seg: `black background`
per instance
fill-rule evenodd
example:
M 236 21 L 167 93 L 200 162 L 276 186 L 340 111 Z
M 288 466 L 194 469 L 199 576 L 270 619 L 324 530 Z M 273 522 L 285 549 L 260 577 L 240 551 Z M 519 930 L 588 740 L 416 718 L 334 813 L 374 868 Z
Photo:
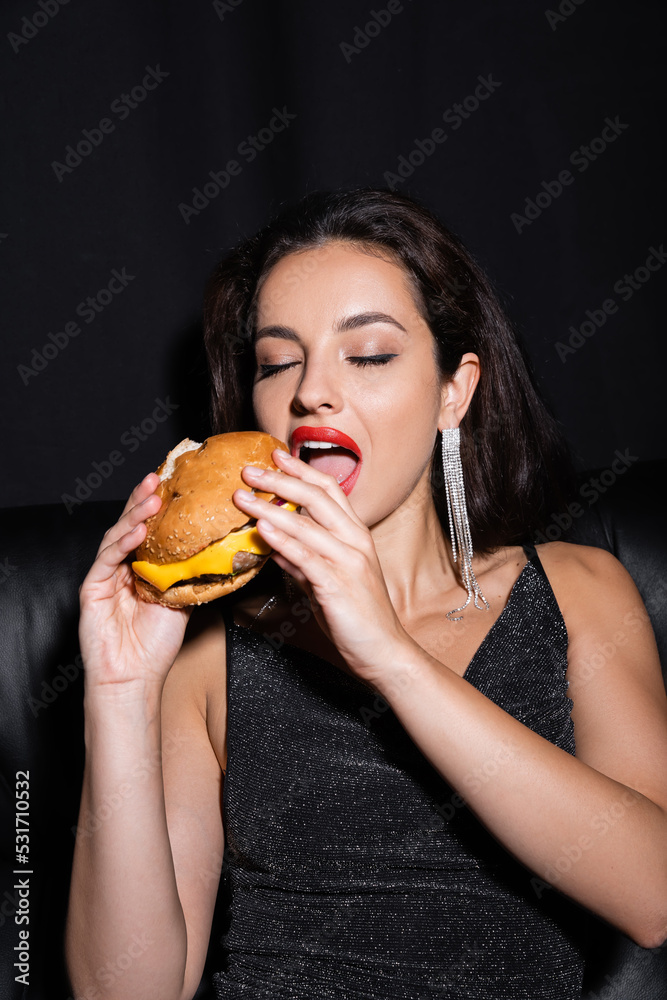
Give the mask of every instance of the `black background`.
M 391 19 L 385 2 L 244 0 L 225 2 L 43 2 L 51 17 L 35 1 L 3 2 L 0 13 L 5 105 L 2 231 L 4 468 L 0 506 L 59 502 L 100 466 L 109 474 L 91 479 L 87 499 L 121 499 L 185 435 L 200 439 L 207 434 L 207 374 L 199 344 L 202 287 L 217 258 L 241 237 L 252 234 L 281 205 L 317 188 L 388 186 L 388 174 L 438 127 L 448 136 L 397 188 L 422 200 L 461 236 L 495 281 L 526 344 L 543 392 L 565 429 L 581 469 L 611 467 L 617 449 L 640 460 L 665 457 L 662 306 L 667 266 L 656 272 L 625 302 L 613 285 L 636 270 L 667 236 L 664 215 L 662 4 L 564 0 L 550 7 L 528 2 L 393 2 Z M 575 180 L 519 232 L 510 218 L 567 168 Z M 609 298 L 619 310 L 563 361 L 555 347 Z M 241 172 L 186 224 L 180 209 L 233 158 Z M 135 276 L 89 324 L 76 315 L 78 304 L 107 286 L 113 269 Z M 582 173 L 569 155 L 601 134 L 607 116 L 628 126 Z M 251 162 L 238 148 L 284 108 L 295 117 Z M 59 180 L 54 166 L 106 117 L 114 129 Z M 442 115 L 473 93 L 480 77 L 489 76 L 500 85 L 455 129 Z M 76 320 L 80 330 L 35 376 L 24 373 L 54 335 Z M 149 66 L 168 75 L 134 107 L 120 114 L 111 105 L 141 84 Z M 151 423 L 157 399 L 171 404 L 169 420 Z M 130 429 L 144 422 L 143 441 Z

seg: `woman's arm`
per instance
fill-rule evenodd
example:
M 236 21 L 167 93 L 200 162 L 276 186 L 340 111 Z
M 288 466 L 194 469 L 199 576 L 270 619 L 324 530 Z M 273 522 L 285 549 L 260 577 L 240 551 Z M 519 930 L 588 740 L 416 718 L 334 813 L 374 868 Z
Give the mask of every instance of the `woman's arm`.
M 225 652 L 218 631 L 208 644 L 183 642 L 188 614 L 138 600 L 126 558 L 145 533 L 144 519 L 160 507 L 159 497 L 150 496 L 158 478 L 152 474 L 135 489 L 120 520 L 105 534 L 95 561 L 81 588 L 80 638 L 85 671 L 84 698 L 86 756 L 64 944 L 69 977 L 75 998 L 103 997 L 107 1000 L 188 1000 L 195 994 L 203 968 L 217 886 L 216 859 L 222 857 L 221 771 L 208 737 L 205 715 L 206 678 L 201 671 Z M 214 657 L 206 655 L 212 642 Z
M 505 847 L 540 877 L 532 882 L 538 896 L 552 884 L 622 930 L 642 947 L 659 947 L 667 936 L 667 702 L 654 635 L 643 603 L 631 577 L 614 556 L 601 549 L 552 542 L 542 560 L 557 594 L 567 586 L 567 623 L 570 636 L 568 673 L 577 747 L 576 759 L 526 727 L 413 642 L 397 644 L 391 666 L 376 685 L 410 736 L 443 777 L 459 791 L 473 811 Z
M 139 692 L 109 699 L 89 698 L 85 707 L 86 762 L 74 858 L 66 938 L 66 952 L 75 997 L 191 1000 L 199 986 L 205 963 L 221 867 L 224 842 L 221 802 L 222 773 L 207 732 L 205 700 L 208 666 L 224 664 L 224 625 L 217 629 L 208 629 L 183 645 L 158 698 Z
M 158 1000 L 180 1000 L 186 962 L 186 924 L 178 894 L 166 820 L 162 770 L 160 692 L 138 686 L 118 692 L 109 691 L 86 696 L 84 701 L 86 760 L 73 863 L 65 942 L 68 970 L 75 998 L 100 995 L 106 998 L 154 997 Z
M 637 589 L 620 562 L 603 550 L 557 542 L 543 547 L 554 592 L 561 597 L 570 638 L 568 675 L 572 682 L 577 758 L 571 756 L 528 728 L 423 649 L 404 629 L 393 607 L 371 535 L 333 478 L 276 449 L 272 458 L 285 473 L 243 471 L 245 482 L 271 490 L 307 510 L 308 519 L 237 489 L 233 502 L 257 518 L 257 528 L 275 549 L 272 559 L 303 583 L 318 623 L 356 674 L 385 697 L 409 735 L 446 781 L 462 794 L 481 820 L 503 845 L 547 883 L 559 872 L 558 888 L 620 928 L 644 948 L 661 944 L 667 936 L 667 705 L 655 640 Z M 631 614 L 642 623 L 626 646 L 613 638 Z M 604 668 L 590 675 L 587 665 L 596 649 L 615 646 Z M 498 769 L 491 781 L 478 780 L 491 766 Z

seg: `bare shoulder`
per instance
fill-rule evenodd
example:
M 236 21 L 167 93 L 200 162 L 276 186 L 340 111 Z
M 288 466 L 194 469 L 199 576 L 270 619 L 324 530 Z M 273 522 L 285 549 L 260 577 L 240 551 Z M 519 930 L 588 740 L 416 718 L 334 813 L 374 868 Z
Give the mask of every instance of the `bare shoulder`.
M 553 541 L 535 546 L 546 572 L 548 565 L 557 571 L 577 573 L 584 569 L 590 572 L 609 572 L 620 571 L 631 579 L 620 561 L 610 552 L 604 548 L 563 541 Z
M 558 541 L 537 546 L 538 554 L 564 618 L 568 634 L 567 671 L 578 758 L 602 773 L 640 792 L 667 809 L 667 788 L 664 775 L 667 762 L 667 700 L 659 656 L 651 621 L 632 577 L 614 555 L 600 548 Z
M 588 690 L 595 686 L 588 683 L 595 664 L 603 663 L 606 669 L 597 671 L 600 679 L 612 676 L 615 667 L 623 676 L 623 683 L 633 677 L 659 691 L 662 684 L 661 668 L 651 620 L 633 578 L 616 556 L 601 548 L 557 541 L 538 546 L 537 551 L 562 613 L 568 632 L 568 675 L 575 691 L 585 683 Z
M 568 677 L 576 686 L 580 673 L 586 673 L 592 660 L 602 656 L 608 663 L 612 655 L 632 647 L 635 653 L 634 671 L 642 672 L 658 681 L 661 673 L 655 638 L 648 613 L 633 578 L 616 556 L 603 548 L 556 541 L 537 546 L 537 551 L 563 616 L 568 633 Z M 613 655 L 616 662 L 622 661 L 620 655 Z
M 589 609 L 596 604 L 621 602 L 627 611 L 630 605 L 643 607 L 642 599 L 631 575 L 614 554 L 603 548 L 559 541 L 554 541 L 535 546 L 561 610 L 568 609 L 572 618 L 577 618 L 576 613 L 585 596 L 585 604 Z

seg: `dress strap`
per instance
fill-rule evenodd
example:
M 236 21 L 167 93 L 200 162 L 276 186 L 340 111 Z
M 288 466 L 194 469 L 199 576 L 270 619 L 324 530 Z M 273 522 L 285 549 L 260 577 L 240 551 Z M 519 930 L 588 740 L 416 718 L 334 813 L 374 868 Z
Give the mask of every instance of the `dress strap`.
M 522 544 L 522 547 L 529 560 L 548 583 L 547 576 L 534 544 L 528 541 Z
M 233 601 L 223 599 L 217 602 L 218 610 L 224 622 L 226 634 L 229 634 L 230 627 L 234 625 Z
M 528 541 L 521 544 L 527 557 L 532 561 L 537 555 L 536 549 L 533 543 Z

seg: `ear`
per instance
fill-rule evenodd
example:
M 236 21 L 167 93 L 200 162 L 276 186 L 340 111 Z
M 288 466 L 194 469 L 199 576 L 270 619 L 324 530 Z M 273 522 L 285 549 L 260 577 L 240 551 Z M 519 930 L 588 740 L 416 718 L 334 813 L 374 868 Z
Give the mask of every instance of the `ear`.
M 458 427 L 470 404 L 480 377 L 480 366 L 479 357 L 473 353 L 467 353 L 462 356 L 458 367 L 451 380 L 442 386 L 441 406 L 438 423 L 438 429 Z

